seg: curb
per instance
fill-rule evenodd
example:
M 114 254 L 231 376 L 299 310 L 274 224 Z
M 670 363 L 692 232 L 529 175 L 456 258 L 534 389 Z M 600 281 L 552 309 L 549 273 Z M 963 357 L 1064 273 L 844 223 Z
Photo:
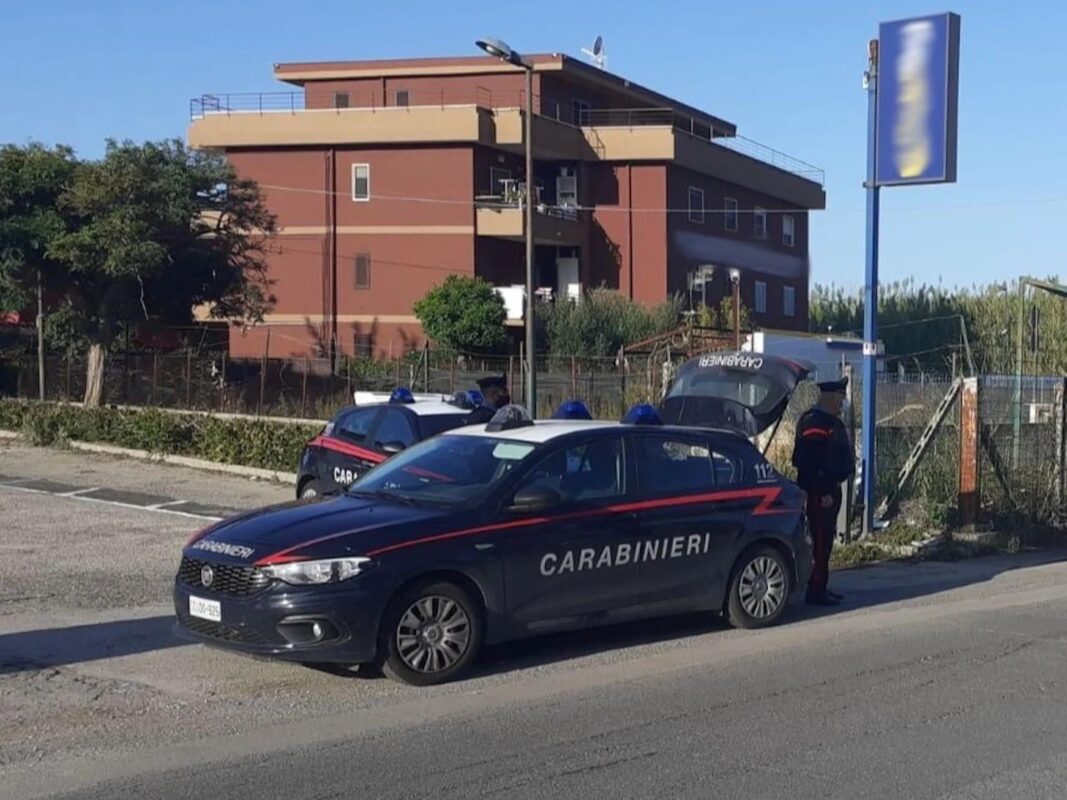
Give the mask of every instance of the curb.
M 68 441 L 69 445 L 72 449 L 91 453 L 120 456 L 143 460 L 155 461 L 192 468 L 296 485 L 297 474 L 238 465 L 225 464 L 191 457 L 156 453 L 110 445 L 76 441 Z
M 20 438 L 20 434 L 16 432 L 12 431 L 4 430 L 0 430 L 0 439 L 5 440 L 11 440 Z
M 280 424 L 325 425 L 329 420 L 292 417 L 284 417 L 211 411 L 195 409 L 185 409 L 156 406 L 139 406 L 115 404 L 106 404 L 99 407 L 104 408 L 124 411 L 143 412 L 147 410 L 153 410 L 174 415 L 186 415 L 238 420 L 257 421 Z M 84 403 L 75 401 L 45 401 L 50 404 L 64 406 L 83 407 Z

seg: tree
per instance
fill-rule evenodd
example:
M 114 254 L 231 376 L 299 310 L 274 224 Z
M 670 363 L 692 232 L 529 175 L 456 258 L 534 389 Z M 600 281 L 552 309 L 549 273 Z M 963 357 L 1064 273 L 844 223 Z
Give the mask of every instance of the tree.
M 621 346 L 669 331 L 678 326 L 681 310 L 681 298 L 675 297 L 653 307 L 644 306 L 611 289 L 598 288 L 590 291 L 579 302 L 559 301 L 550 306 L 543 306 L 540 311 L 540 322 L 550 355 L 557 357 L 615 357 Z
M 208 306 L 214 318 L 259 321 L 274 302 L 266 275 L 266 253 L 276 225 L 253 181 L 238 180 L 231 166 L 219 155 L 187 150 L 180 141 L 141 144 L 109 142 L 103 160 L 78 166 L 70 189 L 60 200 L 59 206 L 73 215 L 80 223 L 51 242 L 48 255 L 66 265 L 68 275 L 63 291 L 63 310 L 74 332 L 87 342 L 89 349 L 85 405 L 99 405 L 102 394 L 106 350 L 120 329 L 131 322 L 157 321 L 173 325 L 190 324 L 194 307 Z
M 478 352 L 497 352 L 508 343 L 504 327 L 506 319 L 506 307 L 502 298 L 486 280 L 462 275 L 449 275 L 442 283 L 434 287 L 420 300 L 415 303 L 414 310 L 427 336 L 436 343 L 455 351 Z
M 44 399 L 44 295 L 64 280 L 64 266 L 48 256 L 50 249 L 57 239 L 72 229 L 75 221 L 60 207 L 60 199 L 69 190 L 76 167 L 73 151 L 66 147 L 48 148 L 38 142 L 24 147 L 5 145 L 0 148 L 0 311 L 22 311 L 36 301 L 38 338 L 39 394 Z

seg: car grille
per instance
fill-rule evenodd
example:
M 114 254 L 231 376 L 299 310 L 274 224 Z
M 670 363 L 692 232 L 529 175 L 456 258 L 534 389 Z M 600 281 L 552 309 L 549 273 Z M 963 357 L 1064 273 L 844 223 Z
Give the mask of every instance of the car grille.
M 248 597 L 266 588 L 271 582 L 269 577 L 256 567 L 220 564 L 207 562 L 183 556 L 179 570 L 178 577 L 180 582 L 192 588 L 205 588 L 214 593 L 238 597 Z M 201 578 L 201 569 L 209 564 L 214 574 L 210 587 L 204 587 Z
M 179 617 L 181 625 L 193 633 L 221 641 L 248 644 L 267 644 L 266 640 L 255 630 L 244 628 L 236 628 L 212 621 L 204 620 L 181 614 Z

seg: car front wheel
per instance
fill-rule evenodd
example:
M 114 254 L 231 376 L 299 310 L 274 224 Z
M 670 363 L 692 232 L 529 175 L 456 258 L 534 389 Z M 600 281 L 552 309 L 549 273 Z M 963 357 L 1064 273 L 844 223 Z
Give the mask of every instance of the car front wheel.
M 468 670 L 480 651 L 483 635 L 481 608 L 461 586 L 446 582 L 435 582 L 415 586 L 399 595 L 390 605 L 383 619 L 381 651 L 381 669 L 390 678 L 409 685 L 428 686 L 454 680 Z
M 791 592 L 791 571 L 784 556 L 773 547 L 766 546 L 751 549 L 742 554 L 735 566 L 729 589 L 727 604 L 727 617 L 734 627 L 752 629 L 767 627 L 776 623 L 784 612 Z
M 298 494 L 299 499 L 311 499 L 319 496 L 323 494 L 322 490 L 317 481 L 313 480 L 308 480 L 301 487 Z

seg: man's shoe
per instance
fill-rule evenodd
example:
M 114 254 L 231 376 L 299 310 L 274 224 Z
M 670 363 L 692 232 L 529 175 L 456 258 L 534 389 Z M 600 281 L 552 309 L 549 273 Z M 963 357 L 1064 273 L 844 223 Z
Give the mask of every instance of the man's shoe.
M 820 594 L 813 594 L 809 593 L 806 597 L 806 602 L 808 605 L 824 607 L 830 607 L 837 606 L 840 602 L 830 597 L 828 593 Z
M 828 590 L 826 592 L 826 596 L 835 601 L 840 602 L 844 600 L 844 595 Z

